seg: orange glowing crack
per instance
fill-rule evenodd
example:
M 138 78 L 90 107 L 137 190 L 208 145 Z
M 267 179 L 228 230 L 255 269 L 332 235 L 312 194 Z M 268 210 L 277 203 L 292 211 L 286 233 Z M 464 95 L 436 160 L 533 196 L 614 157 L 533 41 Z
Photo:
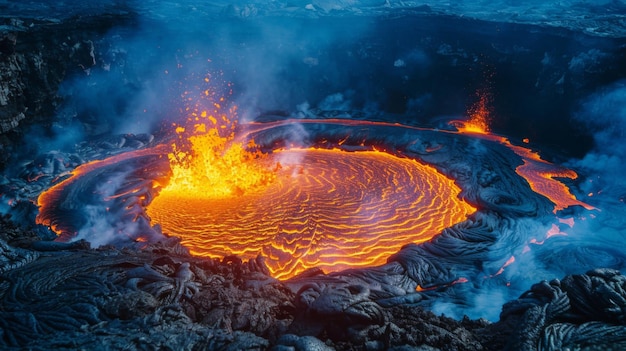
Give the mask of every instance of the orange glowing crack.
M 419 285 L 418 284 L 415 290 L 417 291 L 415 292 L 422 292 L 438 290 L 443 288 L 447 288 L 457 284 L 467 283 L 469 281 L 466 277 L 461 277 L 449 283 L 441 285 L 430 286 L 428 287 L 423 287 Z
M 148 207 L 148 215 L 169 234 L 180 237 L 193 254 L 217 258 L 234 254 L 248 260 L 263 254 L 272 275 L 279 279 L 287 279 L 315 266 L 329 272 L 352 268 L 384 264 L 387 258 L 408 243 L 420 243 L 428 240 L 445 228 L 466 219 L 476 209 L 457 197 L 461 191 L 454 183 L 431 167 L 412 159 L 401 158 L 379 151 L 348 152 L 339 150 L 315 149 L 280 149 L 261 161 L 279 163 L 282 167 L 275 167 L 274 179 L 230 197 L 207 197 L 201 195 L 195 198 L 186 192 L 179 192 L 177 187 L 166 186 Z

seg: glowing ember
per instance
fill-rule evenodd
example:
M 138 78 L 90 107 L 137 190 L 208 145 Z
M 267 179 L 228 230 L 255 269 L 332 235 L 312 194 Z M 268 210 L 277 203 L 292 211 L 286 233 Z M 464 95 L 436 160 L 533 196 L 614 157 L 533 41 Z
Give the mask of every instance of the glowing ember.
M 458 198 L 460 190 L 454 183 L 431 167 L 412 160 L 376 151 L 351 152 L 321 149 L 291 149 L 274 152 L 270 157 L 277 165 L 274 181 L 247 191 L 239 196 L 215 199 L 201 198 L 191 199 L 184 194 L 164 191 L 148 206 L 148 213 L 154 221 L 161 224 L 165 232 L 182 238 L 183 243 L 196 255 L 219 257 L 234 254 L 247 259 L 263 255 L 270 270 L 275 278 L 286 279 L 314 266 L 329 271 L 383 264 L 389 256 L 408 243 L 418 243 L 428 240 L 445 228 L 466 219 L 467 215 L 475 211 L 473 207 Z

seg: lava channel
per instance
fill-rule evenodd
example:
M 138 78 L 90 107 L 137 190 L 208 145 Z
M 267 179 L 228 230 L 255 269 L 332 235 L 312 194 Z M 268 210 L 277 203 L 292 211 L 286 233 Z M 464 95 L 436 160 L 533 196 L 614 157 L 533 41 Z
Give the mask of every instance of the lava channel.
M 287 279 L 314 267 L 330 272 L 350 268 L 380 265 L 407 243 L 418 243 L 426 241 L 446 228 L 467 218 L 476 209 L 459 198 L 460 188 L 433 167 L 408 158 L 402 158 L 380 151 L 347 152 L 337 149 L 306 148 L 274 151 L 270 156 L 277 166 L 276 177 L 269 185 L 248 190 L 244 194 L 227 197 L 207 198 L 199 194 L 162 191 L 148 207 L 147 212 L 154 222 L 162 226 L 164 233 L 179 237 L 192 254 L 216 258 L 234 254 L 247 260 L 263 255 L 274 278 Z

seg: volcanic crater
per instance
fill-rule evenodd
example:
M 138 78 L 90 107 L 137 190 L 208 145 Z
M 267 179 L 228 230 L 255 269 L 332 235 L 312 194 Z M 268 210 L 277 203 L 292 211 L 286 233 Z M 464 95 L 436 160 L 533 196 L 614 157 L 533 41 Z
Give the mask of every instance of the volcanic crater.
M 75 16 L 52 19 L 18 16 L 19 5 L 8 6 L 0 43 L 0 117 L 2 156 L 0 263 L 0 347 L 10 349 L 118 349 L 431 350 L 512 350 L 620 348 L 626 346 L 626 278 L 618 271 L 626 266 L 626 255 L 620 249 L 624 232 L 624 187 L 611 176 L 621 172 L 622 148 L 611 143 L 620 129 L 624 71 L 623 40 L 616 29 L 590 33 L 583 24 L 619 17 L 619 5 L 605 5 L 605 17 L 535 24 L 533 16 L 494 20 L 465 7 L 474 19 L 437 5 L 405 8 L 393 4 L 331 8 L 320 2 L 303 6 L 225 5 L 218 10 L 199 3 L 188 14 L 149 2 L 142 4 L 109 4 L 103 9 L 77 5 Z M 568 118 L 594 117 L 578 142 Z M 210 36 L 196 20 L 213 18 Z M 551 148 L 566 143 L 568 155 Z M 393 35 L 400 30 L 415 34 L 404 37 Z M 186 19 L 188 26 L 181 29 L 176 19 Z

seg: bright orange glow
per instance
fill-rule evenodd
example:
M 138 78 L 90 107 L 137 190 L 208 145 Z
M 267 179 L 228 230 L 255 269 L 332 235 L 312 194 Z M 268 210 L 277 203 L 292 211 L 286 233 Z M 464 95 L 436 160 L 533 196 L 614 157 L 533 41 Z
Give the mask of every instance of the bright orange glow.
M 237 110 L 235 106 L 227 109 L 215 101 L 223 101 L 222 97 L 218 98 L 216 92 L 206 88 L 198 98 L 187 97 L 192 92 L 185 92 L 182 97 L 192 103 L 185 108 L 187 118 L 183 125 L 173 124 L 178 138 L 172 145 L 168 157 L 172 174 L 165 188 L 161 190 L 161 194 L 183 198 L 222 198 L 241 195 L 246 192 L 257 187 L 261 187 L 271 182 L 275 176 L 268 165 L 263 162 L 266 155 L 254 151 L 255 146 L 253 142 L 245 144 L 240 141 L 234 141 L 237 125 Z M 209 83 L 209 78 L 204 78 L 205 83 Z
M 164 191 L 148 206 L 148 214 L 166 233 L 182 238 L 182 243 L 196 255 L 216 258 L 234 254 L 245 259 L 251 259 L 263 254 L 272 275 L 279 279 L 287 279 L 315 266 L 329 272 L 350 268 L 384 264 L 388 256 L 398 251 L 404 244 L 425 242 L 445 228 L 464 220 L 476 209 L 458 198 L 460 190 L 454 183 L 431 167 L 412 159 L 401 158 L 379 151 L 348 152 L 335 149 L 289 149 L 277 151 L 268 156 L 273 163 L 274 179 L 235 196 L 216 198 L 198 197 L 194 199 L 183 193 Z
M 216 128 L 207 129 L 196 126 L 195 131 L 199 134 L 188 137 L 188 141 L 191 148 L 191 152 L 186 152 L 175 144 L 171 146 L 173 151 L 168 154 L 172 172 L 168 185 L 162 190 L 161 194 L 174 194 L 179 198 L 216 198 L 240 195 L 253 188 L 266 185 L 274 179 L 275 175 L 261 160 L 265 158 L 263 154 L 256 152 L 252 152 L 242 144 L 232 142 L 232 135 L 225 137 L 221 136 Z

